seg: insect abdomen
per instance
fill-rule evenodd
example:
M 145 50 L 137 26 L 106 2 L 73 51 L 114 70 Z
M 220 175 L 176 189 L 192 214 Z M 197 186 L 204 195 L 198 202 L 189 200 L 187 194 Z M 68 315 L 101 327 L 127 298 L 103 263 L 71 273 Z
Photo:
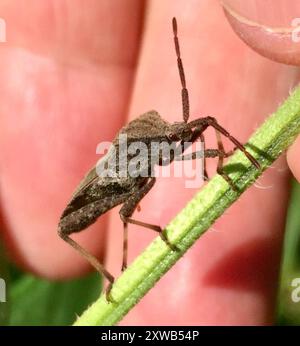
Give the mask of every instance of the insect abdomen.
M 128 194 L 124 194 L 119 196 L 105 198 L 88 204 L 75 211 L 68 214 L 62 217 L 59 223 L 60 232 L 67 235 L 74 232 L 78 232 L 87 227 L 96 221 L 98 217 L 117 205 L 122 203 L 128 198 Z

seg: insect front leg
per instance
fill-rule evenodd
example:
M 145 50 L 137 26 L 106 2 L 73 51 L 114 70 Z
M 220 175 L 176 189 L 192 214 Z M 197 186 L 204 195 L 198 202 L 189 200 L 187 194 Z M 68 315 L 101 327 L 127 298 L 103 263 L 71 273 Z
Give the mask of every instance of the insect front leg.
M 123 257 L 122 270 L 125 270 L 127 266 L 128 241 L 128 223 L 138 225 L 152 230 L 159 233 L 161 237 L 172 250 L 177 250 L 177 248 L 169 242 L 167 238 L 164 234 L 160 226 L 147 223 L 137 220 L 131 218 L 131 217 L 135 210 L 137 206 L 142 199 L 151 189 L 154 185 L 156 181 L 156 177 L 151 177 L 148 182 L 144 185 L 138 190 L 136 191 L 126 200 L 119 213 L 122 220 L 124 224 L 124 232 L 123 253 Z
M 195 159 L 193 158 L 187 158 L 190 156 L 186 155 L 183 155 L 183 152 L 188 148 L 197 140 L 200 138 L 201 144 L 202 142 L 203 149 L 205 152 L 205 138 L 203 134 L 203 130 L 200 126 L 199 128 L 195 128 L 193 132 L 189 142 L 185 142 L 182 140 L 178 145 L 175 150 L 175 153 L 171 151 L 171 156 L 170 160 L 164 160 L 161 156 L 158 164 L 162 166 L 169 164 L 174 160 L 177 161 L 184 160 Z M 195 158 L 200 158 L 202 158 L 203 162 L 204 174 L 204 180 L 209 180 L 206 167 L 206 157 L 210 157 L 212 156 L 204 155 L 200 155 L 195 154 Z
M 232 188 L 233 190 L 237 191 L 237 189 L 230 178 L 223 169 L 223 165 L 224 159 L 232 155 L 236 149 L 236 148 L 226 153 L 220 136 L 220 134 L 216 129 L 216 134 L 218 149 L 208 149 L 204 149 L 200 151 L 196 151 L 176 158 L 176 160 L 192 160 L 200 158 L 204 159 L 204 163 L 205 162 L 205 158 L 213 158 L 218 157 L 217 173 L 223 177 L 228 183 Z M 204 169 L 205 171 L 205 166 Z M 205 172 L 204 175 L 205 177 Z
M 233 190 L 238 191 L 238 190 L 231 179 L 225 171 L 224 172 L 223 166 L 224 156 L 219 156 L 218 161 L 217 169 L 217 173 L 223 177 L 231 187 Z M 218 150 L 224 152 L 224 147 L 221 138 L 220 134 L 217 129 L 216 131 L 216 135 L 218 147 Z M 232 154 L 234 151 L 233 149 Z
M 260 169 L 260 165 L 258 161 L 251 155 L 241 143 L 220 125 L 219 124 L 215 118 L 208 116 L 209 117 L 202 118 L 195 120 L 191 121 L 188 125 L 192 128 L 196 128 L 198 127 L 202 129 L 202 132 L 206 130 L 209 126 L 211 126 L 217 131 L 221 134 L 228 138 L 235 146 L 243 152 L 243 153 L 249 160 L 257 169 Z
M 171 163 L 175 160 L 180 160 L 180 158 L 185 150 L 189 148 L 198 138 L 200 138 L 203 144 L 204 145 L 205 145 L 204 141 L 205 143 L 204 135 L 202 134 L 203 130 L 199 128 L 196 128 L 192 133 L 192 134 L 191 138 L 189 142 L 185 142 L 184 140 L 181 140 L 179 144 L 177 145 L 175 149 L 170 152 L 170 156 L 169 158 L 165 158 L 163 157 L 161 151 L 159 158 L 158 165 L 163 166 L 169 165 Z M 204 165 L 205 167 L 205 162 Z
M 200 139 L 201 142 L 203 147 L 203 151 L 205 152 L 205 146 L 206 148 L 205 142 L 205 138 L 203 133 L 204 129 L 201 127 L 197 127 L 199 128 L 195 128 L 192 134 L 191 141 L 191 143 L 193 143 L 199 139 Z M 203 167 L 204 179 L 205 181 L 209 180 L 208 173 L 207 174 L 206 158 L 211 156 L 206 155 L 202 155 Z M 185 156 L 187 155 L 183 155 L 181 157 Z

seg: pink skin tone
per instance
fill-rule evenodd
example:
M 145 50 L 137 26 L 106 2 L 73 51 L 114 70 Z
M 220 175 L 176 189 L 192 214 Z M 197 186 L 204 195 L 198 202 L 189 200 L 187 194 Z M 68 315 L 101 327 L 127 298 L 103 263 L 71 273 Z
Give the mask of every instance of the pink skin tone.
M 100 157 L 94 152 L 99 141 L 110 140 L 125 122 L 148 110 L 155 109 L 166 119 L 172 122 L 181 120 L 180 84 L 177 69 L 171 27 L 171 17 L 177 16 L 181 47 L 191 102 L 191 119 L 208 115 L 215 115 L 219 122 L 244 143 L 251 133 L 277 106 L 288 94 L 298 77 L 295 68 L 275 63 L 259 56 L 235 36 L 217 1 L 148 1 L 146 24 L 138 63 L 137 58 L 143 10 L 140 0 L 125 1 L 45 1 L 29 0 L 22 9 L 16 0 L 0 5 L 1 16 L 5 18 L 9 29 L 8 42 L 0 46 L 1 62 L 0 145 L 2 149 L 0 157 L 1 185 L 1 230 L 13 260 L 26 270 L 50 279 L 63 279 L 81 275 L 89 270 L 88 264 L 57 236 L 56 229 L 59 217 L 79 180 Z M 251 188 L 193 247 L 124 319 L 122 325 L 159 325 L 238 324 L 257 325 L 270 324 L 273 320 L 281 247 L 289 189 L 288 184 L 290 175 L 284 156 L 261 178 L 259 186 Z M 105 262 L 109 270 L 118 277 L 121 264 L 122 226 L 117 208 L 103 217 L 94 225 L 74 238 Z M 164 226 L 185 204 L 198 189 L 184 189 L 184 179 L 158 179 L 160 180 L 141 204 L 141 213 L 135 212 L 135 218 Z M 149 230 L 130 225 L 129 261 L 133 260 L 156 235 Z M 298 160 L 300 140 L 288 151 L 288 165 L 299 179 L 300 171 Z M 213 131 L 208 131 L 206 137 L 210 148 L 216 145 Z M 210 177 L 215 170 L 215 161 L 211 160 L 209 166 Z

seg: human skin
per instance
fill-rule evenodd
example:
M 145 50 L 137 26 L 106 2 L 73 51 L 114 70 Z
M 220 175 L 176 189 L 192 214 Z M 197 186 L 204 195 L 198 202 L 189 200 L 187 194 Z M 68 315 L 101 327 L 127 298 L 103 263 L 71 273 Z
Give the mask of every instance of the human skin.
M 59 238 L 56 231 L 60 215 L 80 179 L 99 158 L 95 152 L 98 142 L 111 140 L 122 125 L 144 112 L 155 109 L 169 122 L 181 121 L 180 79 L 178 75 L 171 28 L 171 17 L 177 16 L 182 54 L 191 103 L 191 119 L 212 115 L 242 143 L 286 97 L 298 78 L 298 71 L 293 67 L 281 65 L 259 56 L 238 39 L 230 27 L 217 1 L 149 0 L 146 7 L 140 0 L 89 1 L 71 0 L 28 0 L 24 6 L 15 1 L 0 3 L 0 13 L 7 23 L 7 43 L 0 45 L 1 72 L 0 137 L 1 152 L 0 157 L 1 187 L 1 216 L 3 237 L 12 259 L 21 267 L 38 275 L 52 279 L 64 279 L 81 275 L 90 269 L 85 260 Z M 290 174 L 284 156 L 266 172 L 258 185 L 251 188 L 225 214 L 161 280 L 123 320 L 122 325 L 225 325 L 258 325 L 271 324 L 273 320 L 283 233 L 289 190 Z M 91 228 L 73 237 L 105 262 L 107 269 L 118 277 L 121 265 L 122 227 L 117 208 L 100 218 Z M 161 178 L 141 203 L 141 213 L 135 213 L 136 218 L 163 226 L 181 209 L 197 190 L 184 188 L 184 179 Z M 130 225 L 129 261 L 133 260 L 156 235 L 149 230 Z M 300 167 L 296 161 L 300 144 L 298 140 L 289 152 L 288 162 L 296 177 L 300 179 Z M 214 131 L 208 131 L 206 137 L 209 148 L 216 145 Z M 215 161 L 211 160 L 208 170 L 211 176 L 215 169 Z

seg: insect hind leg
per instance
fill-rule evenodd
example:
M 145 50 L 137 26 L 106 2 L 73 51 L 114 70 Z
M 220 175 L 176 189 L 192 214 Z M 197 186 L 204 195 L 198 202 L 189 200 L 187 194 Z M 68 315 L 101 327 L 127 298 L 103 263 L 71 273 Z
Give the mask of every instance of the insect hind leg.
M 124 202 L 128 198 L 128 194 L 124 194 L 117 196 L 109 197 L 92 202 L 80 209 L 76 210 L 69 214 L 63 214 L 63 215 L 59 223 L 58 232 L 59 236 L 70 245 L 83 257 L 101 274 L 110 282 L 106 290 L 106 297 L 108 302 L 113 301 L 111 297 L 110 292 L 114 282 L 114 278 L 104 267 L 95 256 L 90 253 L 71 238 L 70 235 L 76 232 L 80 232 L 96 221 L 99 216 L 115 206 Z
M 90 253 L 76 242 L 65 232 L 60 228 L 59 227 L 58 232 L 59 236 L 76 250 L 82 256 L 102 275 L 109 281 L 109 283 L 107 287 L 105 292 L 107 301 L 110 302 L 112 301 L 110 294 L 113 284 L 115 280 L 114 276 L 108 271 L 105 268 L 99 261 L 95 256 Z

